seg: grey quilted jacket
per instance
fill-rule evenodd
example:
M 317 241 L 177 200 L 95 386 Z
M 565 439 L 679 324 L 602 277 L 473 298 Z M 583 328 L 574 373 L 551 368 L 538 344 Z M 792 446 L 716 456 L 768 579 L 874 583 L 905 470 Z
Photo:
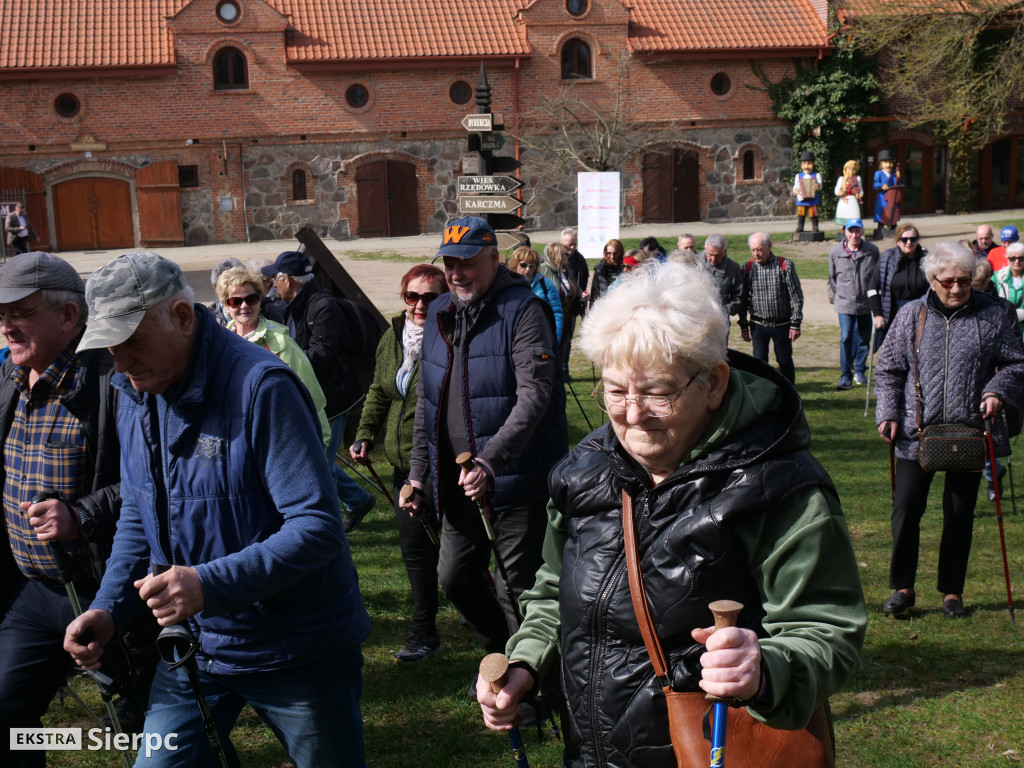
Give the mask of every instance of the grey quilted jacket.
M 1019 406 L 1024 398 L 1024 343 L 1003 309 L 992 296 L 973 291 L 968 304 L 947 318 L 930 304 L 922 337 L 919 355 L 923 426 L 944 423 L 957 423 L 983 428 L 980 406 L 983 393 L 995 393 L 1005 402 Z M 918 450 L 914 386 L 913 347 L 920 308 L 933 294 L 930 290 L 923 298 L 908 303 L 897 313 L 880 352 L 876 370 L 876 425 L 888 420 L 897 420 L 896 456 L 903 459 L 917 460 Z M 999 418 L 993 431 L 997 456 L 1009 456 L 1010 446 L 1003 420 Z

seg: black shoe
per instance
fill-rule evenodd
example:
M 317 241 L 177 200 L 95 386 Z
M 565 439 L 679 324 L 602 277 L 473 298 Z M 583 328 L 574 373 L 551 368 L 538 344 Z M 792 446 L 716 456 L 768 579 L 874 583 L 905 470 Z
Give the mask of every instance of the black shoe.
M 987 497 L 989 501 L 995 501 L 996 496 L 995 487 L 993 481 L 989 479 L 988 484 Z
M 367 503 L 357 509 L 349 511 L 347 513 L 344 529 L 346 534 L 354 532 L 359 526 L 367 514 L 375 507 L 376 502 L 376 498 L 372 493 Z
M 425 659 L 441 650 L 441 643 L 440 636 L 436 634 L 429 636 L 414 634 L 406 640 L 404 647 L 395 654 L 395 661 L 399 663 L 415 663 Z
M 942 608 L 944 615 L 948 618 L 954 619 L 963 618 L 966 616 L 966 612 L 961 601 L 954 598 L 949 598 L 944 601 Z
M 892 615 L 902 613 L 914 606 L 916 601 L 914 595 L 909 595 L 901 591 L 897 590 L 893 594 L 885 603 L 882 610 L 884 614 Z

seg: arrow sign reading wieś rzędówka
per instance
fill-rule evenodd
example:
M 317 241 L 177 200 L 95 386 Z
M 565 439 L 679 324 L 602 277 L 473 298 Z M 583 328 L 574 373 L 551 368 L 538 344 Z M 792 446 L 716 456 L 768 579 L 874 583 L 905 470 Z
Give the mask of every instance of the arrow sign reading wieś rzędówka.
M 527 241 L 527 236 L 520 232 L 514 232 L 496 231 L 497 243 L 499 250 L 509 250 L 524 245 Z
M 494 213 L 511 213 L 522 207 L 525 203 L 507 195 L 498 195 L 496 196 L 462 196 L 458 198 L 460 213 L 477 213 L 481 214 Z
M 523 182 L 513 176 L 462 176 L 457 178 L 457 194 L 496 194 L 513 192 L 523 186 Z

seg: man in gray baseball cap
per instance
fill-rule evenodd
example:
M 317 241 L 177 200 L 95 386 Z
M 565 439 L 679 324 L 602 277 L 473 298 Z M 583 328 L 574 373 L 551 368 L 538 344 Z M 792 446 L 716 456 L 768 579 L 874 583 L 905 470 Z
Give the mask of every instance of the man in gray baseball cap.
M 38 727 L 55 689 L 64 683 L 72 662 L 62 649 L 65 627 L 73 606 L 61 583 L 67 575 L 84 605 L 93 598 L 111 546 L 119 511 L 120 448 L 115 428 L 103 429 L 115 421 L 117 398 L 109 383 L 114 366 L 107 350 L 75 352 L 87 315 L 83 281 L 69 263 L 47 252 L 30 252 L 13 257 L 0 270 L 0 328 L 10 347 L 10 356 L 0 369 L 0 484 L 3 508 L 0 518 L 0 716 L 0 733 L 15 727 Z M 9 751 L 6 740 L 0 742 L 0 764 L 7 766 L 44 766 L 44 751 Z M 142 680 L 135 692 L 144 700 L 148 695 L 148 680 Z M 53 492 L 44 501 L 33 501 L 42 492 Z M 124 675 L 108 670 L 124 682 Z
M 116 426 L 122 445 L 121 517 L 106 573 L 90 609 L 68 626 L 63 646 L 79 665 L 95 669 L 113 633 L 127 618 L 131 601 L 140 596 L 162 627 L 186 622 L 199 633 L 197 658 L 201 683 L 225 740 L 244 700 L 276 731 L 297 766 L 363 766 L 361 648 L 369 628 L 312 397 L 293 371 L 271 353 L 217 324 L 205 306 L 195 304 L 179 267 L 154 253 L 127 253 L 92 274 L 85 288 L 92 317 L 80 349 L 109 344 L 117 372 L 111 384 L 121 394 Z M 180 734 L 177 751 L 163 750 L 147 760 L 147 766 L 192 766 L 208 760 L 199 708 L 180 705 L 194 696 L 185 669 L 158 666 L 143 731 Z M 146 574 L 151 563 L 169 565 L 168 569 Z

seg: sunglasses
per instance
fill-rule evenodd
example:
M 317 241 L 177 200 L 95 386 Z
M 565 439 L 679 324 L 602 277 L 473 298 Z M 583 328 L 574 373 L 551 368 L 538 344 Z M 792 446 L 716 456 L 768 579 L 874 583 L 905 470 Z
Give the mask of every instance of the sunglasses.
M 951 289 L 955 283 L 957 285 L 961 288 L 967 288 L 971 286 L 972 282 L 972 278 L 968 277 L 961 277 L 963 278 L 934 279 L 945 289 Z
M 1008 262 L 1015 262 L 1024 261 L 1024 257 L 1007 257 Z
M 900 237 L 899 241 L 905 244 L 915 243 L 919 241 L 919 236 L 907 236 L 905 237 Z
M 242 297 L 228 297 L 224 300 L 224 304 L 230 308 L 235 309 L 241 308 L 243 305 L 254 306 L 260 302 L 260 295 L 254 292 Z
M 422 300 L 424 305 L 428 305 L 438 297 L 438 293 L 429 292 L 420 294 L 412 291 L 405 291 L 402 295 L 403 299 L 408 306 L 415 306 L 418 302 Z

